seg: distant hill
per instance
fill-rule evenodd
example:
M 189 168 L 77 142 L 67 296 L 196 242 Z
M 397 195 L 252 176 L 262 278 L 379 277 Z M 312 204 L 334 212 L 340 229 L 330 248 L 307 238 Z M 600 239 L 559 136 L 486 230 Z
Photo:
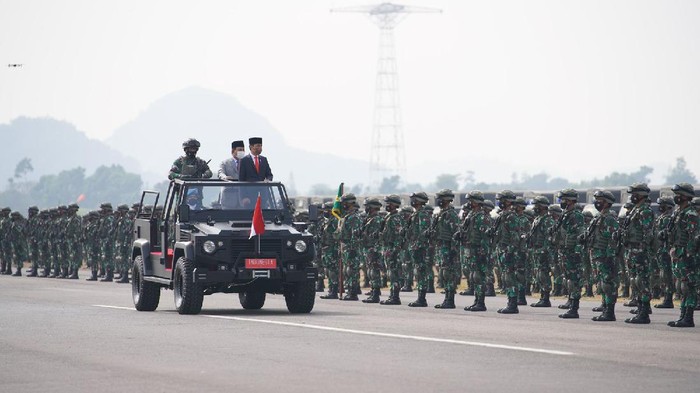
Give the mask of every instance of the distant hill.
M 88 175 L 101 165 L 117 164 L 122 166 L 128 171 L 138 173 L 140 166 L 118 151 L 97 140 L 89 139 L 85 134 L 70 123 L 49 118 L 34 118 L 20 117 L 7 124 L 0 124 L 0 138 L 3 142 L 4 149 L 0 157 L 0 189 L 4 189 L 7 184 L 7 179 L 13 176 L 16 165 L 21 160 L 26 157 L 30 158 L 34 170 L 26 176 L 26 180 L 37 180 L 41 175 L 55 174 L 63 170 L 84 167 Z
M 244 140 L 247 148 L 247 139 L 252 136 L 261 136 L 264 140 L 264 155 L 269 157 L 275 180 L 287 182 L 293 173 L 296 189 L 301 193 L 306 192 L 312 184 L 322 183 L 334 186 L 341 180 L 349 184 L 366 183 L 367 163 L 357 160 L 343 159 L 328 155 L 309 152 L 288 146 L 285 141 L 285 136 L 293 139 L 293 135 L 283 135 L 262 116 L 246 108 L 232 96 L 203 88 L 191 87 L 167 95 L 154 102 L 133 120 L 118 128 L 105 142 L 111 147 L 137 159 L 143 169 L 141 173 L 147 183 L 151 184 L 164 180 L 173 161 L 182 154 L 181 144 L 184 139 L 195 137 L 203 144 L 198 156 L 206 160 L 211 159 L 210 166 L 214 172 L 221 161 L 229 157 L 231 141 L 240 139 Z

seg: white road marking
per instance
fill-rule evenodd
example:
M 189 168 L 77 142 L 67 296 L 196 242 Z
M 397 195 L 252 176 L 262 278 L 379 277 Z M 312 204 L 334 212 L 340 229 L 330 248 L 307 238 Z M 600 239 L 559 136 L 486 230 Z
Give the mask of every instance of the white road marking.
M 300 323 L 278 321 L 262 319 L 200 314 L 201 317 L 249 322 L 261 323 L 319 330 L 361 335 L 412 340 L 417 341 L 441 343 L 480 347 L 546 354 L 550 355 L 565 356 L 572 356 L 576 354 L 571 352 L 545 349 L 515 346 L 449 339 L 420 336 L 386 333 L 370 331 L 350 329 Z M 136 309 L 129 307 L 125 307 L 105 305 L 93 305 L 97 307 L 133 311 Z

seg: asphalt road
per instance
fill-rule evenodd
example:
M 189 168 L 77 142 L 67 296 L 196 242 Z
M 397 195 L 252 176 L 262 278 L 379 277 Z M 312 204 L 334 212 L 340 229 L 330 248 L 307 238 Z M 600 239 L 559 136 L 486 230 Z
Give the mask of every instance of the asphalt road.
M 582 301 L 580 320 L 561 320 L 556 315 L 562 310 L 522 307 L 519 315 L 499 315 L 495 310 L 505 304 L 505 297 L 487 298 L 488 312 L 472 313 L 461 310 L 473 299 L 457 296 L 458 309 L 438 310 L 431 307 L 442 299 L 439 294 L 428 295 L 429 308 L 413 309 L 405 306 L 416 294 L 403 294 L 403 306 L 386 306 L 318 299 L 311 315 L 292 315 L 287 312 L 282 295 L 269 296 L 262 311 L 242 310 L 236 295 L 207 295 L 201 315 L 182 316 L 175 313 L 171 291 L 163 291 L 157 312 L 134 311 L 129 285 L 110 283 L 0 276 L 0 392 L 325 392 L 494 392 L 498 391 L 535 392 L 559 391 L 572 392 L 700 392 L 700 328 L 675 329 L 665 326 L 667 321 L 678 318 L 678 310 L 654 310 L 651 325 L 633 326 L 622 321 L 630 315 L 626 307 L 618 307 L 618 322 L 602 323 L 591 322 L 593 302 Z

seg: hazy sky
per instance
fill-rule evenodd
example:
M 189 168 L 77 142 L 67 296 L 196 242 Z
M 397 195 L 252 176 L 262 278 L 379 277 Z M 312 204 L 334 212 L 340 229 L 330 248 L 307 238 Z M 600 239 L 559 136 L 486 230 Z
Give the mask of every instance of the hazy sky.
M 663 166 L 684 155 L 691 170 L 700 176 L 700 73 L 700 0 L 506 1 L 402 1 L 397 3 L 442 8 L 443 14 L 411 14 L 395 31 L 409 178 L 431 166 L 437 173 L 475 170 L 477 180 L 509 180 L 511 171 L 500 171 L 498 165 L 472 168 L 449 167 L 449 162 L 462 157 L 521 165 L 523 172 L 545 171 L 574 180 L 606 174 L 612 170 L 631 171 L 644 164 Z M 256 1 L 62 1 L 0 0 L 0 123 L 5 123 L 18 116 L 48 116 L 70 121 L 93 138 L 104 139 L 162 95 L 190 86 L 200 86 L 231 94 L 249 108 L 268 118 L 292 145 L 369 160 L 378 29 L 363 15 L 329 13 L 330 8 L 371 3 L 357 0 Z M 23 63 L 21 68 L 6 67 L 10 63 Z

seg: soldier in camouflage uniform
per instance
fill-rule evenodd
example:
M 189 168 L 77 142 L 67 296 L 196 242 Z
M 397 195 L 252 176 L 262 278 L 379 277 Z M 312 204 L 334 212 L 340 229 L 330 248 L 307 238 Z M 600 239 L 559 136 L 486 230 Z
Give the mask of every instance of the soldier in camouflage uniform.
M 456 290 L 456 285 L 457 279 L 460 274 L 457 247 L 454 240 L 454 234 L 459 231 L 460 222 L 458 213 L 451 204 L 454 199 L 454 193 L 448 189 L 442 189 L 436 195 L 436 205 L 440 208 L 440 212 L 433 222 L 431 233 L 431 240 L 435 248 L 434 252 L 436 264 L 439 268 L 444 281 L 443 283 L 445 290 L 445 298 L 441 304 L 435 306 L 435 308 L 444 309 L 450 309 L 455 308 L 454 298 Z
M 28 272 L 27 277 L 38 277 L 39 260 L 38 233 L 38 226 L 40 222 L 38 206 L 31 206 L 28 210 L 28 217 L 26 227 L 26 235 L 28 255 L 29 261 L 32 267 L 31 272 Z
M 114 237 L 116 270 L 121 276 L 115 278 L 115 283 L 129 283 L 129 268 L 131 264 L 131 248 L 133 241 L 133 226 L 134 224 L 133 217 L 129 214 L 129 205 L 123 204 L 118 206 L 117 220 Z
M 50 253 L 49 230 L 50 210 L 42 210 L 39 214 L 39 222 L 36 233 L 39 255 L 39 264 L 43 269 L 42 273 L 39 277 L 46 278 L 44 277 L 49 277 L 52 267 Z
M 67 260 L 69 273 L 70 273 L 66 278 L 73 279 L 79 279 L 79 270 L 82 264 L 83 250 L 82 225 L 82 221 L 81 217 L 77 215 L 79 208 L 78 204 L 72 204 L 68 206 L 67 215 L 64 221 L 64 226 L 65 242 L 67 246 L 67 252 L 65 258 Z
M 501 210 L 490 232 L 497 250 L 497 258 L 502 271 L 502 275 L 508 300 L 507 306 L 498 310 L 498 313 L 505 314 L 514 314 L 519 313 L 517 301 L 518 286 L 517 271 L 517 261 L 522 229 L 521 221 L 513 210 L 513 204 L 517 198 L 511 190 L 503 190 L 497 196 L 498 204 Z
M 406 241 L 406 227 L 404 227 L 404 232 L 400 235 L 404 238 L 403 247 L 401 252 L 402 268 L 402 277 L 403 285 L 400 291 L 403 292 L 413 292 L 414 274 L 414 267 L 412 258 L 410 254 L 408 241 Z M 414 209 L 410 206 L 405 206 L 401 208 L 400 213 L 403 217 L 404 223 L 407 224 L 414 211 Z
M 427 293 L 435 293 L 435 248 L 434 243 L 430 240 L 427 256 L 429 267 L 428 286 Z M 426 204 L 424 208 L 431 218 L 431 227 L 434 220 L 434 208 L 432 205 Z M 428 235 L 429 240 L 431 235 Z
M 196 156 L 196 155 L 201 145 L 196 139 L 191 138 L 183 142 L 182 146 L 185 152 L 185 155 L 180 157 L 174 161 L 168 177 L 170 180 L 182 178 L 212 178 L 212 172 L 208 166 L 208 163 Z
M 573 189 L 565 189 L 559 192 L 560 207 L 562 208 L 563 213 L 556 225 L 554 229 L 555 238 L 559 248 L 559 257 L 564 271 L 564 275 L 568 289 L 568 300 L 567 304 L 558 306 L 563 309 L 568 308 L 567 312 L 558 316 L 565 319 L 579 318 L 578 311 L 583 283 L 582 272 L 583 274 L 582 249 L 579 238 L 585 231 L 583 213 L 576 208 L 576 204 L 578 199 L 578 192 Z
M 101 259 L 100 254 L 99 228 L 100 222 L 100 213 L 97 211 L 91 211 L 87 216 L 83 229 L 83 235 L 86 245 L 86 254 L 87 265 L 91 271 L 91 276 L 85 280 L 87 281 L 97 281 L 98 277 L 98 271 Z
M 652 246 L 653 258 L 655 258 L 659 271 L 659 276 L 664 296 L 662 303 L 654 305 L 655 308 L 674 308 L 673 297 L 675 287 L 674 283 L 671 260 L 669 253 L 669 247 L 666 234 L 664 231 L 668 227 L 675 204 L 672 197 L 659 197 L 657 201 L 660 213 L 656 219 L 654 225 L 654 236 Z
M 113 213 L 113 209 L 111 203 L 104 203 L 100 205 L 101 211 L 101 218 L 99 224 L 98 235 L 100 247 L 101 262 L 104 267 L 105 272 L 105 276 L 98 281 L 105 282 L 113 282 L 114 264 L 114 245 L 113 236 L 116 224 L 116 220 Z
M 324 213 L 326 220 L 322 233 L 321 243 L 322 257 L 323 264 L 328 274 L 329 285 L 327 294 L 319 297 L 322 299 L 338 299 L 339 281 L 339 248 L 338 243 L 334 236 L 337 230 L 339 221 L 338 218 L 331 214 L 333 203 L 327 201 L 324 205 Z
M 697 211 L 690 205 L 695 193 L 693 186 L 687 183 L 680 183 L 673 186 L 674 198 L 677 207 L 670 221 L 667 232 L 670 249 L 669 253 L 672 261 L 674 275 L 679 285 L 679 291 L 682 295 L 680 308 L 681 314 L 679 320 L 667 322 L 669 327 L 694 327 L 694 310 L 697 304 L 697 287 L 700 281 L 698 274 L 698 244 L 700 232 L 700 224 Z
M 526 240 L 526 235 L 530 228 L 531 224 L 529 219 L 525 212 L 527 202 L 521 197 L 517 197 L 513 205 L 513 209 L 519 223 L 519 227 L 518 231 L 519 237 L 519 241 L 516 247 L 515 256 L 515 267 L 517 287 L 517 305 L 527 305 L 526 294 L 529 281 L 529 263 L 527 255 Z
M 322 213 L 323 209 L 321 203 L 314 203 L 310 205 L 310 210 L 313 206 L 319 212 L 319 216 L 313 221 L 311 221 L 307 230 L 313 237 L 314 246 L 315 252 L 314 259 L 312 262 L 314 267 L 316 267 L 318 271 L 318 278 L 316 282 L 316 292 L 324 292 L 325 288 L 324 284 L 325 276 L 322 261 L 322 256 L 321 239 L 323 227 L 325 220 Z
M 359 284 L 360 249 L 362 226 L 363 222 L 357 210 L 356 197 L 351 193 L 347 193 L 341 197 L 341 201 L 344 215 L 338 224 L 338 228 L 336 232 L 336 238 L 340 243 L 341 260 L 343 264 L 344 278 L 344 287 L 347 293 L 342 300 L 347 300 L 354 301 L 358 300 L 356 289 Z
M 402 254 L 404 239 L 402 235 L 405 225 L 404 216 L 398 212 L 402 201 L 398 195 L 390 195 L 385 197 L 385 209 L 388 213 L 383 222 L 380 240 L 384 263 L 386 269 L 389 282 L 390 294 L 388 299 L 380 302 L 383 305 L 401 305 L 400 295 L 402 272 Z
M 382 274 L 384 267 L 382 255 L 381 251 L 380 238 L 383 221 L 383 218 L 378 214 L 382 206 L 381 202 L 376 198 L 368 198 L 364 204 L 367 215 L 362 232 L 362 239 L 365 252 L 366 263 L 370 281 L 371 290 L 368 298 L 363 300 L 363 303 L 379 303 L 381 294 Z
M 16 267 L 16 271 L 11 276 L 22 276 L 22 272 L 21 272 L 23 265 L 27 258 L 26 237 L 25 229 L 26 227 L 26 221 L 19 211 L 11 212 L 11 219 L 9 227 L 9 236 L 8 236 L 11 249 L 11 258 Z
M 406 241 L 409 252 L 415 271 L 416 284 L 418 293 L 418 299 L 408 304 L 409 307 L 427 307 L 426 294 L 429 288 L 429 281 L 432 280 L 432 265 L 430 261 L 430 229 L 432 225 L 432 210 L 425 208 L 429 200 L 428 195 L 424 192 L 411 193 L 410 202 L 414 210 L 406 225 Z
M 529 231 L 527 239 L 527 245 L 530 251 L 529 256 L 533 267 L 540 292 L 540 300 L 536 303 L 531 304 L 531 307 L 551 307 L 550 297 L 551 289 L 551 274 L 553 247 L 551 243 L 550 233 L 555 224 L 555 220 L 548 213 L 550 202 L 546 196 L 536 196 L 533 200 L 534 206 L 533 210 L 536 216 Z
M 49 249 L 50 251 L 51 264 L 53 271 L 49 276 L 49 278 L 60 278 L 61 274 L 61 263 L 63 255 L 61 254 L 62 247 L 61 243 L 63 239 L 61 221 L 63 212 L 60 207 L 56 208 L 49 209 L 50 216 L 48 226 Z
M 465 261 L 469 266 L 468 271 L 470 275 L 468 278 L 469 282 L 474 288 L 475 299 L 472 305 L 464 308 L 465 311 L 471 311 L 475 312 L 486 311 L 485 300 L 485 292 L 489 267 L 488 256 L 489 258 L 489 241 L 487 232 L 491 226 L 491 221 L 490 216 L 485 213 L 482 208 L 484 201 L 483 193 L 479 191 L 470 191 L 467 196 L 467 200 L 470 205 L 467 216 L 463 222 L 459 231 L 456 236 L 461 244 L 461 248 Z
M 595 281 L 594 274 L 594 267 L 592 262 L 590 256 L 588 245 L 584 242 L 582 253 L 583 257 L 582 257 L 584 265 L 584 274 L 583 272 L 585 292 L 584 296 L 589 297 L 593 297 L 592 285 Z M 583 211 L 584 221 L 584 227 L 588 228 L 593 219 L 593 214 L 589 211 Z
M 631 196 L 631 202 L 635 204 L 633 208 L 626 216 L 620 236 L 625 248 L 625 258 L 630 276 L 630 282 L 636 290 L 638 308 L 634 317 L 626 319 L 625 323 L 642 324 L 650 323 L 649 315 L 651 311 L 650 301 L 651 297 L 651 270 L 650 249 L 653 238 L 654 215 L 648 202 L 648 198 L 650 190 L 645 183 L 635 183 L 629 187 L 627 191 Z
M 552 253 L 552 262 L 551 262 L 553 282 L 553 291 L 552 296 L 561 296 L 563 293 L 563 274 L 559 260 L 558 244 L 557 244 L 555 236 L 551 235 Z M 560 206 L 555 204 L 551 204 L 548 209 L 548 213 L 555 223 L 556 224 L 559 220 L 563 212 Z
M 488 262 L 487 275 L 485 287 L 485 297 L 496 297 L 495 288 L 495 274 L 494 270 L 496 265 L 495 252 L 495 247 L 491 247 L 491 243 L 489 240 L 489 251 L 487 259 Z M 493 225 L 493 220 L 491 216 L 491 213 L 495 207 L 495 204 L 490 200 L 484 200 L 481 208 L 485 214 L 489 217 L 490 221 L 492 227 Z
M 614 214 L 610 212 L 610 208 L 616 200 L 611 191 L 599 190 L 594 193 L 595 200 L 594 205 L 599 214 L 589 224 L 583 238 L 591 261 L 594 265 L 597 272 L 598 286 L 602 292 L 602 314 L 592 318 L 593 321 L 616 321 L 614 310 L 617 298 L 619 284 L 615 259 L 615 245 L 613 241 L 613 236 L 618 230 L 618 222 Z
M 7 275 L 12 274 L 11 261 L 11 246 L 9 241 L 11 221 L 10 215 L 11 211 L 10 207 L 5 207 L 0 212 L 0 274 Z
M 474 296 L 474 290 L 473 283 L 471 279 L 470 264 L 468 260 L 467 254 L 462 242 L 459 240 L 461 246 L 463 247 L 459 247 L 459 261 L 461 270 L 461 274 L 467 281 L 467 285 L 464 291 L 459 292 L 459 296 Z M 462 205 L 461 210 L 462 211 L 460 228 L 463 228 L 468 216 L 471 209 L 471 203 L 467 202 Z M 456 285 L 459 286 L 461 280 L 461 276 Z

